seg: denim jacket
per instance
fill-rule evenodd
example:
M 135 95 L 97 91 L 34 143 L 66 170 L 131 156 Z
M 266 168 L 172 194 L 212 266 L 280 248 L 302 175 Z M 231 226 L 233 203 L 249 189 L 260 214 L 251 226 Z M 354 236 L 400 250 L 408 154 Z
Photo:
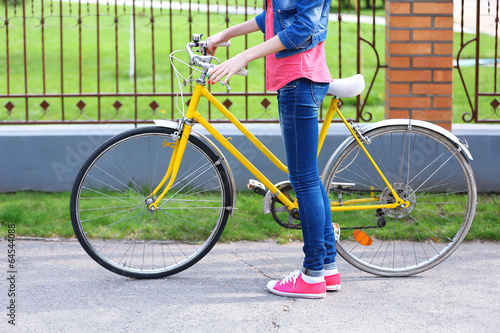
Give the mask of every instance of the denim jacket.
M 286 49 L 276 53 L 276 58 L 282 58 L 306 51 L 314 47 L 321 42 L 326 40 L 329 14 L 331 0 L 272 0 L 273 8 L 273 29 L 274 35 L 278 35 Z M 255 18 L 260 29 L 265 33 L 266 10 L 265 10 Z M 267 0 L 266 5 L 267 10 Z

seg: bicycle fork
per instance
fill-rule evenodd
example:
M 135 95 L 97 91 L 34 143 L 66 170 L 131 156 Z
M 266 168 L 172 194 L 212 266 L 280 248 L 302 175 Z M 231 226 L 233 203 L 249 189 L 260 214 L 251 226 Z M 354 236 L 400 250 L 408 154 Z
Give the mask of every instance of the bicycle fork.
M 163 148 L 168 146 L 174 148 L 170 162 L 166 173 L 159 185 L 154 190 L 146 199 L 146 203 L 150 211 L 154 211 L 157 210 L 159 202 L 161 201 L 170 189 L 175 181 L 187 144 L 188 139 L 193 125 L 192 120 L 185 117 L 183 117 L 179 122 L 177 130 L 174 134 L 174 142 L 163 141 Z M 165 184 L 169 180 L 167 185 L 155 201 L 154 197 L 161 189 Z

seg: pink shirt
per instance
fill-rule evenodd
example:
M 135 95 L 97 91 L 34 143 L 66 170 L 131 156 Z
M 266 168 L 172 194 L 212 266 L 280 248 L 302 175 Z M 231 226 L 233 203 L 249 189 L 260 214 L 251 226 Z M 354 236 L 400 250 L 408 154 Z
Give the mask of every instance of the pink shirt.
M 271 91 L 276 91 L 291 81 L 300 78 L 307 78 L 315 82 L 331 82 L 332 80 L 326 61 L 323 41 L 315 47 L 307 51 L 284 58 L 276 59 L 275 53 L 266 56 L 266 90 Z M 272 0 L 267 0 L 268 4 L 266 14 L 266 41 L 274 37 L 273 28 L 273 13 Z

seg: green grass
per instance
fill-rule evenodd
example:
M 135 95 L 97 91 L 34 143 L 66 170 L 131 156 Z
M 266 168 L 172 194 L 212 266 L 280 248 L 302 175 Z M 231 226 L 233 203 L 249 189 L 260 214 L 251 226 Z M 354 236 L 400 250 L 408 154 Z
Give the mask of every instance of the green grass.
M 69 193 L 16 192 L 18 193 L 0 193 L 0 237 L 5 238 L 7 233 L 7 224 L 16 223 L 16 236 L 74 238 L 69 212 Z M 262 197 L 256 195 L 249 192 L 238 193 L 236 205 L 237 209 L 234 213 L 234 217 L 229 219 L 221 240 L 225 242 L 246 240 L 251 241 L 274 239 L 281 243 L 285 243 L 291 240 L 302 240 L 301 230 L 292 230 L 283 228 L 274 221 L 271 215 L 264 215 L 262 208 Z M 498 221 L 498 208 L 500 204 L 500 194 L 479 194 L 478 204 L 474 222 L 467 236 L 466 240 L 483 240 L 500 241 L 500 225 Z
M 59 7 L 45 1 L 44 40 L 45 54 L 42 53 L 42 26 L 40 22 L 41 8 L 38 2 L 28 3 L 26 24 L 27 48 L 26 56 L 27 70 L 25 74 L 22 8 L 18 7 L 15 16 L 13 9 L 9 8 L 9 52 L 10 82 L 7 88 L 7 72 L 4 67 L 0 72 L 0 95 L 11 94 L 58 94 L 63 86 L 64 93 L 125 93 L 134 91 L 134 80 L 129 79 L 130 8 L 122 6 L 118 7 L 118 33 L 115 32 L 115 18 L 114 7 L 99 6 L 99 31 L 97 27 L 97 6 L 83 5 L 80 14 L 78 4 L 63 3 L 63 46 L 61 62 L 61 41 Z M 193 32 L 212 33 L 245 20 L 245 15 L 230 15 L 230 21 L 226 22 L 223 13 L 210 13 L 210 25 L 205 13 L 192 10 L 193 26 L 189 27 L 188 11 L 173 11 L 172 24 L 174 34 L 171 41 L 169 36 L 170 18 L 168 10 L 153 9 L 155 21 L 152 26 L 150 9 L 136 8 L 136 41 L 137 93 L 177 91 L 177 82 L 173 78 L 168 56 L 172 50 L 183 49 Z M 40 97 L 26 99 L 8 98 L 15 106 L 10 116 L 2 105 L 0 112 L 0 122 L 26 119 L 26 107 L 31 121 L 58 121 L 63 118 L 62 111 L 64 106 L 64 120 L 131 119 L 135 117 L 135 97 L 68 97 L 64 98 Z M 339 45 L 339 24 L 331 21 L 326 49 L 327 61 L 333 77 L 346 77 L 356 73 L 356 24 L 342 23 L 341 41 Z M 361 44 L 363 56 L 362 71 L 368 84 L 373 80 L 377 63 L 384 65 L 385 27 L 377 26 L 374 41 L 371 26 L 362 24 L 360 29 L 363 38 L 375 45 L 377 52 L 366 43 Z M 179 118 L 178 113 L 170 97 L 144 96 L 137 98 L 137 115 L 138 119 Z M 264 60 L 260 59 L 253 62 L 248 66 L 250 73 L 248 80 L 236 76 L 230 83 L 234 92 L 249 91 L 256 92 L 265 90 L 264 79 Z M 369 112 L 373 121 L 384 120 L 384 70 L 379 70 L 365 108 L 365 118 L 369 118 Z M 453 121 L 460 123 L 464 113 L 470 111 L 459 76 L 455 70 L 454 81 L 454 106 Z M 266 112 L 261 105 L 262 97 L 248 97 L 248 104 L 250 108 L 248 118 L 277 118 L 277 104 L 274 97 L 268 97 L 271 104 Z M 246 40 L 249 48 L 263 41 L 262 34 L 256 33 L 244 38 L 234 38 L 232 47 L 218 51 L 217 55 L 223 60 L 244 50 Z M 493 68 L 481 67 L 480 91 L 493 91 Z M 244 97 L 231 96 L 231 110 L 240 120 L 247 117 Z M 481 58 L 494 58 L 494 37 L 481 36 Z M 344 100 L 344 114 L 351 118 L 355 116 L 355 98 Z M 463 68 L 466 82 L 471 93 L 473 88 L 473 67 Z M 489 114 L 491 98 L 485 98 L 480 100 L 480 111 Z M 0 45 L 6 45 L 6 25 L 0 25 Z M 463 52 L 464 59 L 473 57 L 473 48 L 470 44 Z M 198 110 L 208 116 L 208 105 L 202 102 Z M 6 52 L 0 52 L 0 64 L 7 64 Z M 86 103 L 83 114 L 76 105 L 81 99 Z M 455 55 L 460 44 L 459 35 L 455 34 Z M 45 113 L 40 105 L 45 99 L 50 105 Z M 225 87 L 212 87 L 212 91 L 226 93 Z M 149 105 L 154 101 L 159 105 L 155 114 Z M 122 105 L 117 113 L 113 105 L 118 99 Z M 155 84 L 153 88 L 153 55 L 155 59 Z M 184 75 L 188 73 L 183 64 L 178 66 Z M 377 15 L 384 12 L 379 1 Z M 43 57 L 45 57 L 45 82 L 43 78 Z M 78 20 L 80 15 L 82 19 L 80 36 Z M 211 117 L 216 119 L 221 117 L 213 111 Z M 100 48 L 98 53 L 96 48 L 98 36 Z M 0 12 L 4 13 L 4 6 L 0 3 Z M 370 10 L 364 10 L 361 14 L 370 14 Z M 155 53 L 151 52 L 153 39 Z M 178 55 L 185 60 L 183 53 Z
M 2 227 L 0 231 L 0 237 L 6 237 L 8 223 L 16 223 L 16 236 L 75 238 L 72 227 L 69 210 L 69 193 L 16 192 L 18 193 L 0 193 L 0 219 Z M 293 239 L 301 239 L 301 230 L 291 230 L 283 228 L 273 221 L 271 215 L 264 215 L 262 208 L 262 197 L 249 193 L 238 193 L 236 207 L 239 207 L 234 213 L 234 217 L 229 219 L 221 240 L 228 241 L 276 239 L 280 242 L 286 242 Z

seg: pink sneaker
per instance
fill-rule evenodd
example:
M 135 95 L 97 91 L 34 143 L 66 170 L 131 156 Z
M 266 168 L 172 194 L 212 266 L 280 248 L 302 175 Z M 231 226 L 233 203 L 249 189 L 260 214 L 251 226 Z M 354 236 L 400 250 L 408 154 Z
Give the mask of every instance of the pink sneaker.
M 323 281 L 318 283 L 310 284 L 307 283 L 302 279 L 301 272 L 297 270 L 293 272 L 280 281 L 269 281 L 267 285 L 267 289 L 272 293 L 282 296 L 294 297 L 313 298 L 321 298 L 325 297 L 326 293 L 326 283 Z
M 325 276 L 326 288 L 327 291 L 336 291 L 341 289 L 341 282 L 340 273 L 337 273 L 329 276 Z

